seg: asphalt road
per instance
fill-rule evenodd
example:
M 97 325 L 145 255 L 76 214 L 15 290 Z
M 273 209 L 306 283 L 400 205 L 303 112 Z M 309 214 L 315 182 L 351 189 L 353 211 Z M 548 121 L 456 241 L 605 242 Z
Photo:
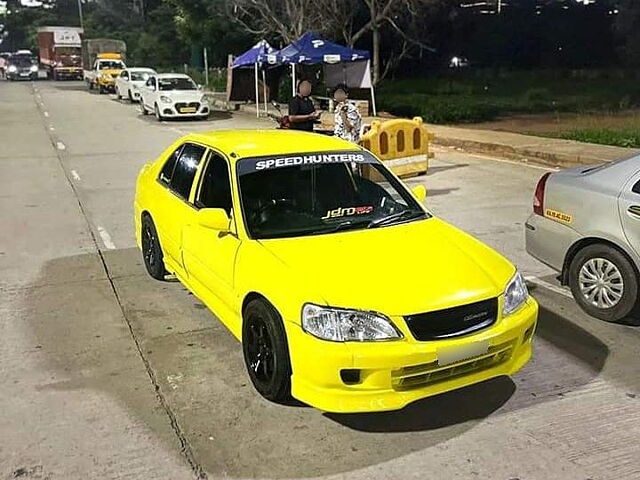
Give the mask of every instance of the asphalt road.
M 0 375 L 0 479 L 132 479 L 255 478 L 559 480 L 640 479 L 640 327 L 608 324 L 587 317 L 554 281 L 550 271 L 526 255 L 523 245 L 523 224 L 531 207 L 532 190 L 543 169 L 448 151 L 438 151 L 428 175 L 408 182 L 424 182 L 428 189 L 427 205 L 436 213 L 508 255 L 529 278 L 542 308 L 533 361 L 513 379 L 502 378 L 412 404 L 402 411 L 380 414 L 328 415 L 303 405 L 277 406 L 264 401 L 254 391 L 244 370 L 240 346 L 207 309 L 177 283 L 158 283 L 147 277 L 134 242 L 132 211 L 133 188 L 138 169 L 186 131 L 272 125 L 247 114 L 215 113 L 208 122 L 159 122 L 141 115 L 136 107 L 88 91 L 78 82 L 0 83 Z

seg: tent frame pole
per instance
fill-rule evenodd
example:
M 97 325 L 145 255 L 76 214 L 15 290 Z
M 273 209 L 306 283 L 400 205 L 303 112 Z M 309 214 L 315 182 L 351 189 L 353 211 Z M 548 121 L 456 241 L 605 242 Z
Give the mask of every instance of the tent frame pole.
M 259 118 L 260 116 L 260 109 L 259 94 L 259 90 L 258 69 L 258 64 L 257 61 L 254 65 L 255 69 L 255 93 L 256 113 L 256 117 Z
M 268 101 L 267 96 L 266 75 L 265 69 L 262 69 L 262 73 L 263 91 L 264 109 L 265 117 L 268 113 L 268 107 L 267 105 Z
M 371 87 L 371 92 L 372 106 L 373 116 L 377 116 L 377 111 L 375 95 L 375 90 L 373 84 Z
M 296 91 L 296 73 L 295 64 L 293 63 L 291 63 L 292 79 L 292 96 L 295 97 L 297 92 Z

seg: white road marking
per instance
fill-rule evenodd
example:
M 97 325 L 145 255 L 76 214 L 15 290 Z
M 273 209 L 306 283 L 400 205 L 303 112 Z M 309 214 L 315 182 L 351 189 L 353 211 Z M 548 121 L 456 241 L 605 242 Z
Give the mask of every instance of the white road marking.
M 66 146 L 62 142 L 58 141 L 57 143 L 56 141 L 56 146 L 58 150 L 66 150 Z
M 49 117 L 49 113 L 46 111 L 43 112 L 44 116 L 48 118 Z
M 501 163 L 505 163 L 522 166 L 530 167 L 530 168 L 548 171 L 553 171 L 553 172 L 561 170 L 560 168 L 556 167 L 550 167 L 539 165 L 529 163 L 525 161 L 520 161 L 501 158 L 470 152 L 463 149 L 455 149 L 455 151 L 470 156 L 486 160 L 489 160 Z M 437 146 L 433 149 L 435 153 L 450 153 L 453 149 L 441 146 Z
M 525 276 L 525 280 L 529 282 L 537 285 L 546 289 L 570 298 L 574 298 L 571 293 L 570 290 L 565 287 L 559 286 L 540 279 L 534 276 Z
M 52 126 L 50 126 L 49 129 L 50 131 L 54 131 L 56 129 Z
M 97 229 L 100 236 L 103 242 L 104 246 L 108 249 L 116 249 L 116 247 L 111 238 L 109 234 L 103 227 L 97 225 Z
M 77 172 L 76 170 L 71 170 L 70 172 L 72 176 L 76 181 L 80 181 L 81 179 L 81 178 Z

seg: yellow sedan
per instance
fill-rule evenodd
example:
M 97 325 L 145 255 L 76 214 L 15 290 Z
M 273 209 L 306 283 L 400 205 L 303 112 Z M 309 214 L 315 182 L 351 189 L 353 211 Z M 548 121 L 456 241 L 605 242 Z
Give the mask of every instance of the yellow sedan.
M 138 178 L 135 200 L 136 237 L 149 275 L 159 280 L 172 273 L 241 341 L 248 374 L 257 391 L 270 401 L 282 401 L 290 397 L 329 412 L 366 412 L 398 409 L 415 400 L 518 371 L 530 358 L 538 308 L 516 268 L 494 250 L 432 215 L 422 204 L 427 191 L 421 186 L 410 191 L 372 153 L 339 139 L 308 133 L 276 130 L 215 132 L 189 135 L 172 144 L 157 160 L 144 166 Z

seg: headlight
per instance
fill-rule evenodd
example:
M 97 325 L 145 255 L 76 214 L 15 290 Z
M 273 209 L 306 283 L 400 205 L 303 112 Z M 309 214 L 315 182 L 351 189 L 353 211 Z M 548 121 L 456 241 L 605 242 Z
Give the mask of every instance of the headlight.
M 160 95 L 160 100 L 165 103 L 171 103 L 172 101 L 170 97 L 162 95 L 161 97 Z
M 529 295 L 524 279 L 520 273 L 518 271 L 508 283 L 504 294 L 503 313 L 503 317 L 509 315 L 519 309 L 526 301 Z
M 17 72 L 17 67 L 14 65 L 10 65 L 8 68 L 8 72 L 13 73 Z
M 374 341 L 398 339 L 402 337 L 401 333 L 395 328 L 389 319 L 379 314 L 371 312 L 323 307 L 307 303 L 303 308 L 302 315 L 302 328 L 308 333 L 318 338 L 337 342 L 356 341 Z
M 208 104 L 208 101 L 206 95 L 203 95 L 200 100 L 200 103 L 203 104 Z
M 32 65 L 30 68 L 30 72 L 34 73 L 38 72 L 38 66 L 36 65 Z

